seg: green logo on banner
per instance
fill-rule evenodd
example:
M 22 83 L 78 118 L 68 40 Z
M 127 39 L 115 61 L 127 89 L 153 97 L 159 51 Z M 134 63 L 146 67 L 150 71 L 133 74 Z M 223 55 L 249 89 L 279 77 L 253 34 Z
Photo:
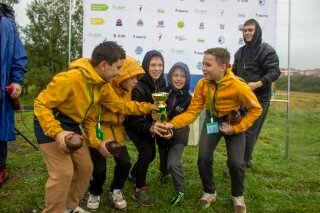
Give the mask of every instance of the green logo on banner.
M 91 10 L 94 11 L 107 11 L 109 7 L 107 6 L 109 5 L 103 4 L 91 4 Z

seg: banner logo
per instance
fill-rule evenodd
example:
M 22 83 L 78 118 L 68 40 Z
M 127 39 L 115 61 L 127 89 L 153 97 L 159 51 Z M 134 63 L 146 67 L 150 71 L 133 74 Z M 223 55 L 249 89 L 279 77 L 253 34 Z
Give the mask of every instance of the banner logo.
M 141 20 L 143 19 L 139 19 L 137 22 L 137 26 L 142 27 L 144 24 L 145 23 Z
M 100 18 L 91 18 L 90 21 L 91 25 L 103 25 L 104 23 L 104 19 Z
M 91 4 L 91 11 L 107 11 L 109 9 L 108 5 L 104 4 Z
M 143 48 L 141 46 L 137 46 L 135 50 L 135 52 L 137 55 L 141 55 L 143 52 Z
M 116 26 L 123 26 L 123 24 L 122 19 L 117 19 L 116 24 Z
M 218 38 L 218 42 L 219 44 L 223 44 L 225 42 L 225 38 L 223 36 L 219 36 Z
M 178 20 L 177 27 L 181 29 L 184 28 L 185 24 L 184 21 L 180 20 L 179 22 Z

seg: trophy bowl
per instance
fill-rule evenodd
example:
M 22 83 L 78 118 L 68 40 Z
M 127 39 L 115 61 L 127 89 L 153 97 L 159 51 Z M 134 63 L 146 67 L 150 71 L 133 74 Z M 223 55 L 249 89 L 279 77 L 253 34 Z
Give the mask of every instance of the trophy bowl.
M 169 93 L 165 92 L 155 92 L 157 93 L 153 93 L 152 96 L 153 100 L 157 103 L 154 104 L 158 104 L 163 103 L 168 99 Z

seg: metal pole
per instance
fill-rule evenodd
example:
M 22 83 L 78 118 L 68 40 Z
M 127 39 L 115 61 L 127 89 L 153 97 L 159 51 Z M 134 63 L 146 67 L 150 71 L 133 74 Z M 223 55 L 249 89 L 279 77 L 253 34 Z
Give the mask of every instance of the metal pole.
M 286 127 L 286 132 L 285 151 L 285 159 L 288 159 L 289 148 L 290 130 L 289 113 L 290 115 L 290 74 L 291 76 L 290 67 L 290 61 L 291 43 L 291 0 L 289 0 L 289 6 L 288 25 L 288 79 L 287 98 L 287 108 Z
M 72 10 L 72 0 L 69 0 L 69 25 L 68 40 L 68 69 L 70 69 L 70 65 L 71 53 L 71 20 L 72 16 L 71 18 Z

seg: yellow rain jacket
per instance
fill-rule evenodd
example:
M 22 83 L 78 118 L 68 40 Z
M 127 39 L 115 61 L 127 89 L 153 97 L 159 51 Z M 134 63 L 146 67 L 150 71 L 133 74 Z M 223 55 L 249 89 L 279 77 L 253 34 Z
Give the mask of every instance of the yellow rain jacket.
M 226 74 L 222 80 L 220 80 L 220 84 L 216 94 L 217 95 L 215 108 L 216 110 L 213 110 L 213 115 L 217 117 L 217 112 L 218 110 L 218 117 L 222 117 L 227 115 L 233 110 L 239 110 L 240 106 L 244 105 L 247 111 L 246 117 L 245 115 L 239 124 L 232 126 L 236 134 L 246 131 L 259 116 L 262 112 L 262 109 L 255 95 L 248 85 L 237 78 L 232 72 L 230 68 L 226 71 Z M 214 83 L 203 78 L 198 83 L 194 91 L 194 96 L 186 112 L 179 115 L 175 117 L 170 121 L 176 129 L 183 127 L 195 121 L 198 116 L 201 112 L 205 103 L 205 105 L 207 110 L 210 110 L 210 103 L 213 109 L 214 94 L 217 87 L 218 83 Z M 209 87 L 210 92 L 207 91 Z
M 117 112 L 113 110 L 109 107 L 101 107 L 101 127 L 103 130 L 105 135 L 104 140 L 115 140 L 120 144 L 124 145 L 125 141 L 125 132 L 123 124 L 125 117 L 125 115 L 130 113 Z M 127 56 L 121 69 L 120 76 L 116 77 L 111 84 L 117 96 L 124 101 L 129 101 L 126 103 L 130 103 L 131 97 L 131 91 L 124 90 L 120 85 L 120 83 L 134 76 L 138 75 L 138 77 L 142 77 L 145 73 L 143 69 L 135 59 L 129 56 Z M 100 141 L 97 139 L 90 139 L 88 146 L 96 148 L 99 144 Z M 150 110 L 147 108 L 144 109 L 142 108 L 138 110 L 144 114 L 149 114 Z M 90 126 L 95 125 L 97 121 L 97 119 L 93 120 L 90 120 Z
M 71 70 L 67 72 L 62 72 L 56 75 L 52 81 L 49 84 L 46 89 L 41 92 L 34 102 L 34 112 L 45 134 L 50 137 L 54 138 L 56 134 L 63 130 L 59 121 L 55 119 L 52 109 L 55 109 L 71 118 L 78 123 L 82 123 L 86 134 L 89 135 L 90 132 L 95 132 L 95 127 L 87 126 L 86 127 L 87 119 L 92 119 L 96 117 L 99 111 L 99 101 L 103 106 L 110 107 L 115 112 L 120 112 L 126 114 L 142 114 L 150 109 L 150 103 L 125 102 L 116 95 L 110 84 L 106 84 L 104 80 L 98 75 L 90 63 L 90 59 L 82 58 L 71 63 Z M 100 92 L 101 94 L 101 101 L 100 98 Z

